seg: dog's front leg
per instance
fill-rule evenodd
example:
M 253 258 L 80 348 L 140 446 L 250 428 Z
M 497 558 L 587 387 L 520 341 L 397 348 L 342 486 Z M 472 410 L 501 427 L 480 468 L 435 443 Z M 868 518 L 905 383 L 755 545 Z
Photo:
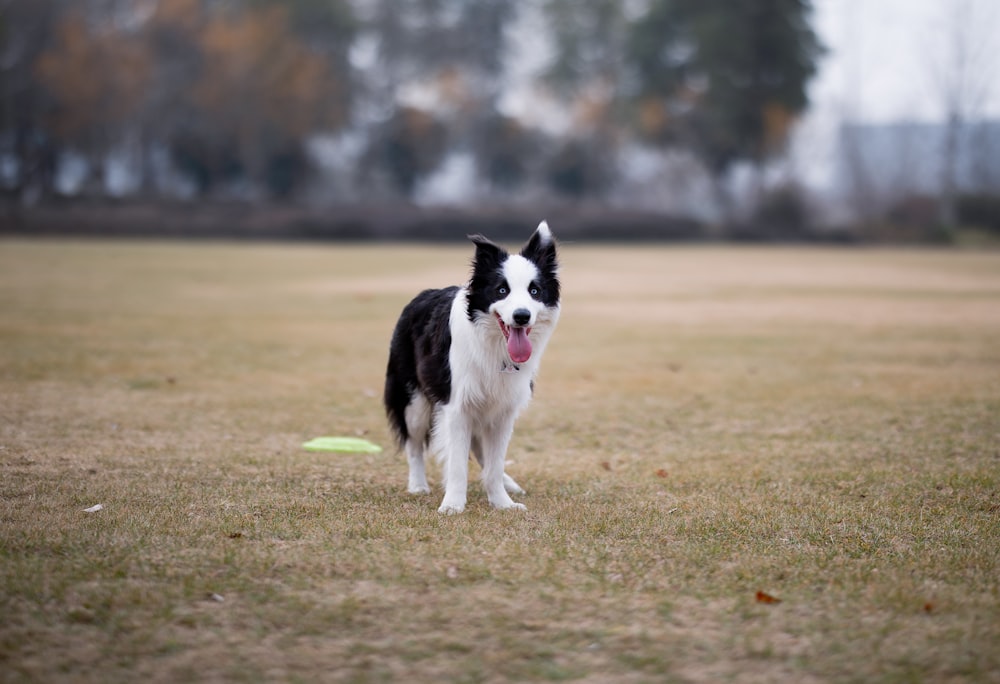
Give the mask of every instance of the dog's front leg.
M 449 405 L 441 414 L 442 422 L 440 434 L 441 438 L 441 451 L 443 459 L 443 475 L 445 491 L 444 499 L 438 509 L 439 513 L 450 515 L 462 513 L 466 505 L 468 481 L 468 465 L 471 442 L 471 427 L 461 410 L 455 410 Z
M 504 489 L 510 494 L 516 494 L 520 495 L 526 493 L 524 489 L 511 477 L 504 471 L 503 478 Z M 481 468 L 483 466 L 482 449 L 480 440 L 473 436 L 472 448 L 477 461 Z
M 516 488 L 520 489 L 504 472 L 506 451 L 513 431 L 513 418 L 499 425 L 487 427 L 479 441 L 481 449 L 482 481 L 490 504 L 496 509 L 527 509 L 524 504 L 514 502 L 509 495 L 504 480 L 509 480 Z

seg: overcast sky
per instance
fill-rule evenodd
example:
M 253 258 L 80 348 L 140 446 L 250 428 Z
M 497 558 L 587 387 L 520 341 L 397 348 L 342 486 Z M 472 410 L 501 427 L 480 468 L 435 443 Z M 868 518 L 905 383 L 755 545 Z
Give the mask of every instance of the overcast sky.
M 954 55 L 956 38 L 960 40 L 967 54 L 970 115 L 1000 118 L 1000 0 L 815 0 L 815 28 L 829 50 L 813 87 L 813 107 L 835 108 L 842 117 L 871 121 L 910 120 L 941 120 L 943 116 L 942 76 Z

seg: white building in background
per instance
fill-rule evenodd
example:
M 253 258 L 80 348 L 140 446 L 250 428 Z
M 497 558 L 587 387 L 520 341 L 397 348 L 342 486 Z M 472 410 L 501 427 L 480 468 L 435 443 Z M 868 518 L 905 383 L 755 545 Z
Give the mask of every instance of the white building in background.
M 849 196 L 853 193 L 864 192 L 874 199 L 888 201 L 914 195 L 936 195 L 941 191 L 945 170 L 946 128 L 942 123 L 901 123 L 845 124 L 840 127 L 835 164 L 835 190 L 838 195 Z M 1000 120 L 965 123 L 959 130 L 955 153 L 954 180 L 957 191 L 961 193 L 1000 193 Z

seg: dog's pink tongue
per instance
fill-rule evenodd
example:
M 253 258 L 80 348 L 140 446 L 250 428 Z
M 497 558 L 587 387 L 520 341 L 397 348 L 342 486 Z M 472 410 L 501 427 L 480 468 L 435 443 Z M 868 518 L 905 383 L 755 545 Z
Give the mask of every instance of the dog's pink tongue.
M 512 361 L 516 363 L 521 363 L 525 362 L 530 358 L 532 351 L 532 347 L 527 335 L 527 329 L 522 327 L 518 328 L 511 327 L 508 342 L 508 351 Z

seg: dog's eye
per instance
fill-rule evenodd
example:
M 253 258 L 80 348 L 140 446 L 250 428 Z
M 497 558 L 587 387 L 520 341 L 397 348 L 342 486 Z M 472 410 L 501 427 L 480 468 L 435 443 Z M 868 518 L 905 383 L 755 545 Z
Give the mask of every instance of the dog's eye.
M 502 286 L 498 287 L 497 291 L 500 296 L 506 296 L 508 293 L 508 288 L 505 286 Z
M 539 295 L 540 291 L 538 287 L 536 286 L 532 286 L 529 291 L 529 292 L 532 297 L 536 297 Z

